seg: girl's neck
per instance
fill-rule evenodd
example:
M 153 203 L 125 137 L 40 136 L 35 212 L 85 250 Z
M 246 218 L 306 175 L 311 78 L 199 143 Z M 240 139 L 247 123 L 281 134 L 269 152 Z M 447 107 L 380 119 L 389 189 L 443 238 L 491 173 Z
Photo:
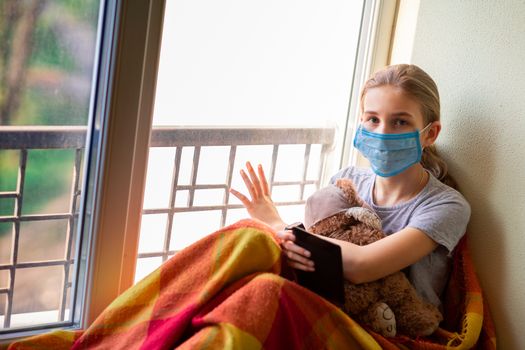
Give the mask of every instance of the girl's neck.
M 420 164 L 416 164 L 400 174 L 390 177 L 385 178 L 385 177 L 376 176 L 372 193 L 373 195 L 373 202 L 379 206 L 392 206 L 409 200 L 415 197 L 425 186 L 428 181 L 429 176 L 427 172 Z

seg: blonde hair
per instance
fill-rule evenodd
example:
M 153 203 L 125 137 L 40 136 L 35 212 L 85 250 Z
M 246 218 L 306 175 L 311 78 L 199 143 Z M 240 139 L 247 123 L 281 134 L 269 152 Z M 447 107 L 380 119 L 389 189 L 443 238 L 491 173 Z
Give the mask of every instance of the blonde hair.
M 363 104 L 365 95 L 369 89 L 386 85 L 390 85 L 400 88 L 409 96 L 417 101 L 420 105 L 424 120 L 424 125 L 440 120 L 440 100 L 437 85 L 429 75 L 416 65 L 407 64 L 389 65 L 388 66 L 376 72 L 372 76 L 365 84 L 361 92 L 360 100 L 361 104 L 361 112 L 363 112 Z M 448 174 L 448 168 L 446 163 L 437 152 L 435 144 L 424 148 L 421 161 L 422 166 L 429 171 L 442 182 L 456 189 L 457 189 L 457 182 Z

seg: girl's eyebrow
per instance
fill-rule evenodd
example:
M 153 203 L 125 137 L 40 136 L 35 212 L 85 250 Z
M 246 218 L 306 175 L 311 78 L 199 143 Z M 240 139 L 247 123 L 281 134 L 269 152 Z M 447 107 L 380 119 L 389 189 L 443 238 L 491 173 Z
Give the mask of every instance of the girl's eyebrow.
M 404 116 L 405 117 L 413 118 L 413 115 L 407 112 L 398 112 L 396 113 L 392 113 L 391 116 L 396 117 Z
M 413 118 L 415 117 L 411 114 L 407 112 L 401 111 L 403 112 L 398 112 L 390 114 L 389 116 L 392 117 L 404 117 Z M 364 114 L 378 114 L 377 112 L 370 110 L 366 111 L 364 111 Z

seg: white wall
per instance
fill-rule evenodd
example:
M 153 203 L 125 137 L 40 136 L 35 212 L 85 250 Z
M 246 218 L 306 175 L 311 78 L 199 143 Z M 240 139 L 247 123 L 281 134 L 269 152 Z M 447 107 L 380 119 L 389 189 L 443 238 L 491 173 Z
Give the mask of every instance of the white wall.
M 472 219 L 468 229 L 473 257 L 496 324 L 499 349 L 525 349 L 525 338 L 522 333 L 525 328 L 525 220 L 525 66 L 525 1 L 421 0 L 411 62 L 419 65 L 434 77 L 441 91 L 443 132 L 438 143 L 473 210 Z

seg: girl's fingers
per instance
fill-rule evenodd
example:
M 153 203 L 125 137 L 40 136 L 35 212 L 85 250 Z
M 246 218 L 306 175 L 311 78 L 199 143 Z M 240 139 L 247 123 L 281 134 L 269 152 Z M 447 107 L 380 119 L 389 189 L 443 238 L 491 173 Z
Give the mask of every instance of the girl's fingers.
M 305 262 L 310 262 L 313 264 L 312 260 L 308 259 L 311 255 L 311 253 L 307 250 L 297 245 L 291 241 L 284 241 L 283 245 L 286 251 L 288 251 L 296 255 L 293 256 L 297 256 L 299 257 L 298 261 Z
M 240 200 L 242 204 L 246 207 L 251 204 L 250 203 L 249 199 L 246 196 L 232 188 L 229 189 L 230 193 L 231 193 Z
M 295 241 L 295 237 L 292 232 L 293 231 L 288 230 L 284 230 L 282 231 L 278 231 L 277 234 L 278 238 L 282 240 L 283 241 Z
M 288 265 L 294 268 L 299 270 L 308 271 L 312 272 L 315 271 L 315 267 L 307 265 L 302 264 L 289 259 L 288 258 L 287 263 Z
M 260 181 L 255 172 L 250 162 L 246 162 L 246 166 L 250 177 L 253 184 L 254 190 L 259 197 L 262 193 L 263 193 Z
M 299 264 L 310 267 L 313 267 L 314 265 L 313 261 L 303 257 L 303 256 L 296 253 L 292 252 L 288 250 L 288 251 L 285 252 L 286 256 L 292 261 Z
M 288 266 L 290 266 L 294 268 L 295 269 L 305 271 L 313 272 L 315 271 L 315 267 L 306 266 L 301 264 L 296 263 L 290 260 L 288 260 Z
M 263 168 L 261 164 L 259 164 L 258 167 L 258 172 L 262 187 L 262 191 L 264 195 L 270 196 L 269 188 L 267 178 L 266 180 L 265 174 Z
M 257 195 L 254 189 L 254 187 L 252 183 L 244 171 L 245 170 L 240 170 L 240 173 L 243 180 L 253 200 L 257 198 Z
M 287 258 L 288 265 L 294 268 L 306 271 L 314 271 L 315 269 L 313 261 L 308 258 L 311 255 L 310 252 L 299 246 L 290 241 L 286 241 L 282 243 L 283 251 Z

